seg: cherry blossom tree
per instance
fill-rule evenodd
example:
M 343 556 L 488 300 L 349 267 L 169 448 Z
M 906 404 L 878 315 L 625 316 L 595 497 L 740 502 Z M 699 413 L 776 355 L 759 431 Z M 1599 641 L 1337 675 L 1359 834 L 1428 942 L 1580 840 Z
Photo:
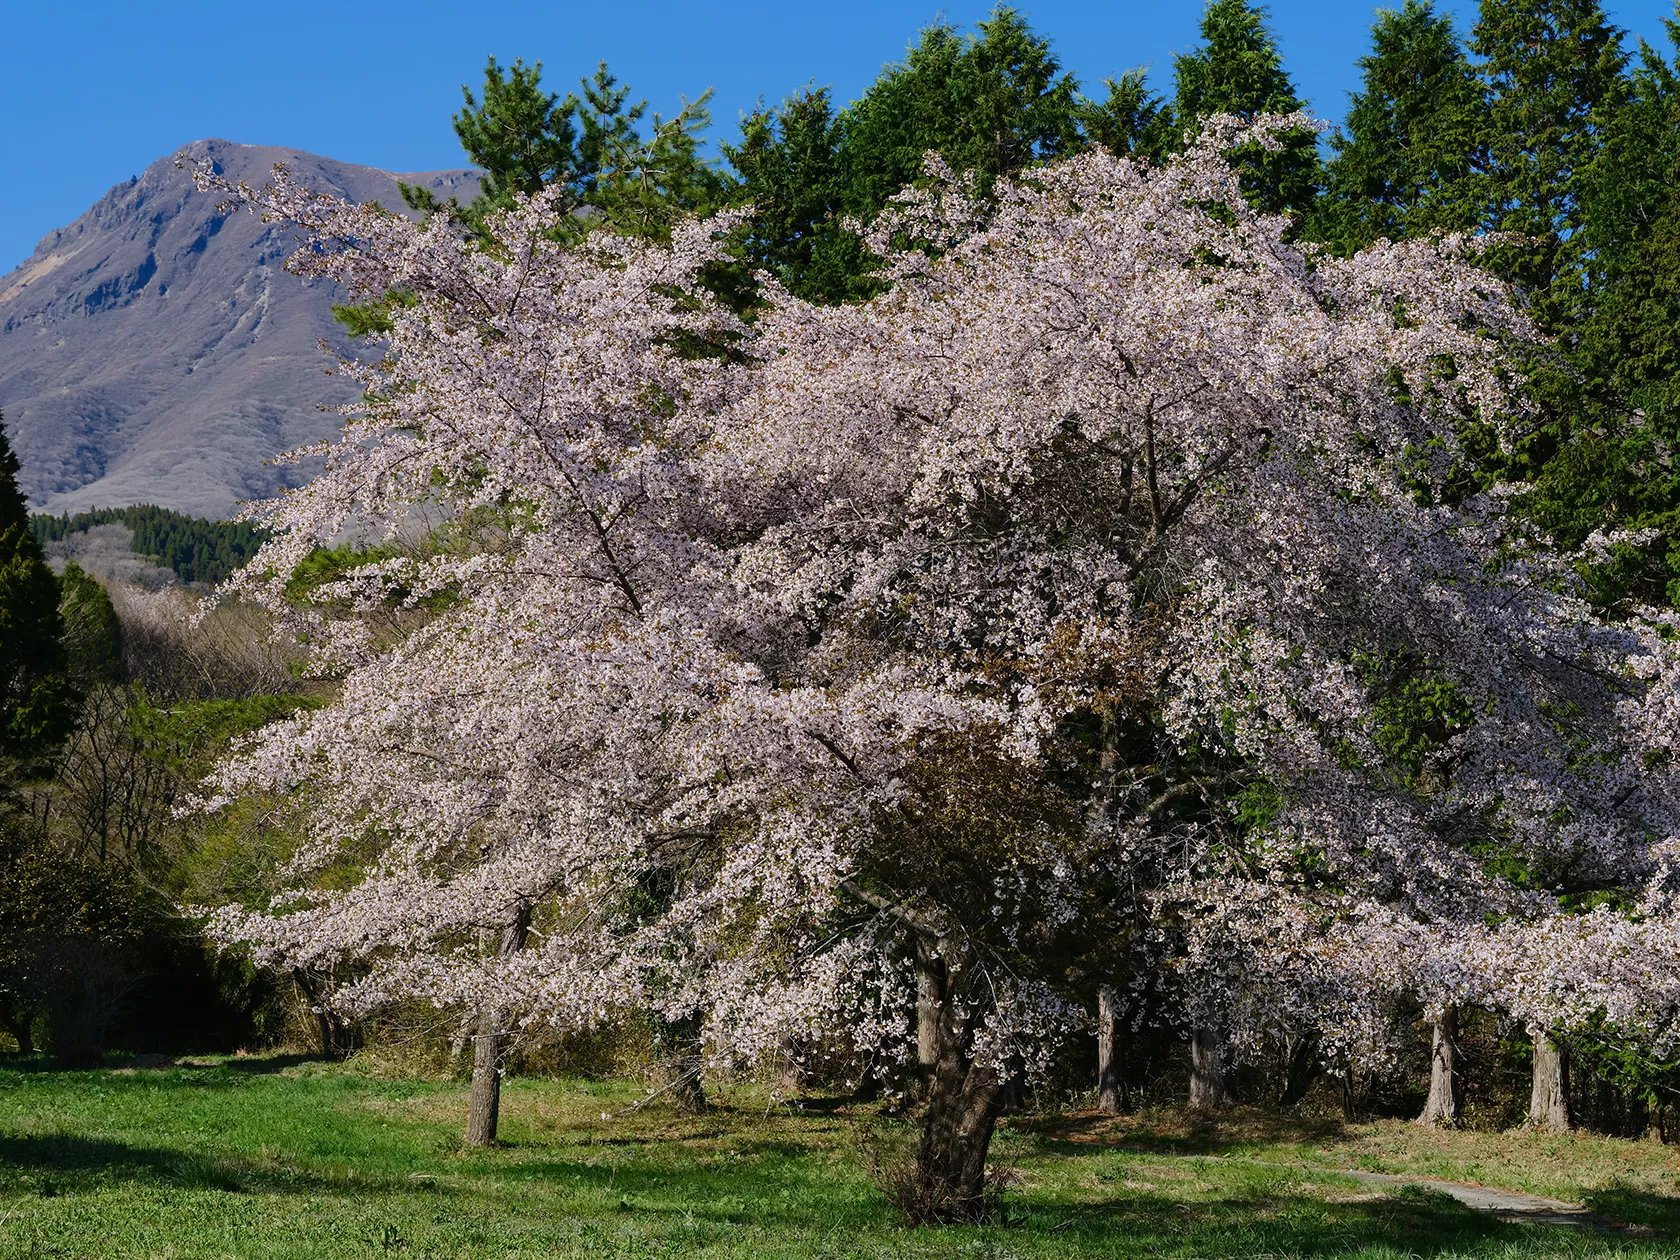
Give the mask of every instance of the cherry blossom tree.
M 1294 115 L 1243 125 L 1213 117 L 1187 151 L 1157 169 L 1096 151 L 998 185 L 987 199 L 931 158 L 928 180 L 864 230 L 891 284 L 868 303 L 813 307 L 760 276 L 762 306 L 745 323 L 711 297 L 705 280 L 726 256 L 730 217 L 681 225 L 669 245 L 556 232 L 559 205 L 543 194 L 487 219 L 484 239 L 311 195 L 287 177 L 232 195 L 304 234 L 290 269 L 388 302 L 392 325 L 378 356 L 342 365 L 365 387 L 316 480 L 253 513 L 276 535 L 232 587 L 286 619 L 341 687 L 334 703 L 269 728 L 221 767 L 209 806 L 251 790 L 307 793 L 312 827 L 272 905 L 217 909 L 211 931 L 262 960 L 348 976 L 329 1000 L 350 1011 L 418 999 L 476 1022 L 475 1136 L 491 1135 L 501 1039 L 523 1027 L 575 1027 L 646 1009 L 725 1067 L 826 1040 L 904 1062 L 920 970 L 930 1063 L 910 1214 L 968 1220 L 986 1211 L 985 1159 L 1010 1076 L 1039 1071 L 1103 986 L 1120 995 L 1170 965 L 1215 1069 L 1244 983 L 1268 973 L 1349 1039 L 1361 1016 L 1329 995 L 1360 964 L 1399 975 L 1415 941 L 1466 943 L 1490 921 L 1544 925 L 1557 902 L 1478 856 L 1487 836 L 1524 860 L 1625 881 L 1654 873 L 1653 842 L 1678 836 L 1664 748 L 1677 668 L 1673 637 L 1645 624 L 1601 625 L 1572 590 L 1572 569 L 1512 526 L 1502 497 L 1461 492 L 1459 432 L 1515 417 L 1502 348 L 1533 333 L 1462 239 L 1377 245 L 1346 261 L 1317 256 L 1248 204 L 1221 153 L 1304 126 Z M 1384 737 L 1384 679 L 1398 669 L 1447 679 L 1469 715 L 1432 754 L 1433 787 L 1399 771 Z M 300 596 L 310 554 L 353 536 L 362 561 Z

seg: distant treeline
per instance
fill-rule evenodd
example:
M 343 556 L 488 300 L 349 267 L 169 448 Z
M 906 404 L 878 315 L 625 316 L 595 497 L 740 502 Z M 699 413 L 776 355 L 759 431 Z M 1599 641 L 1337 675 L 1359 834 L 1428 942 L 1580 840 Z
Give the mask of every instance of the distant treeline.
M 253 556 L 266 535 L 247 523 L 205 520 L 153 505 L 136 506 L 102 509 L 70 515 L 32 514 L 30 520 L 33 533 L 42 546 L 99 525 L 122 524 L 133 530 L 132 551 L 174 571 L 183 582 L 219 583 Z

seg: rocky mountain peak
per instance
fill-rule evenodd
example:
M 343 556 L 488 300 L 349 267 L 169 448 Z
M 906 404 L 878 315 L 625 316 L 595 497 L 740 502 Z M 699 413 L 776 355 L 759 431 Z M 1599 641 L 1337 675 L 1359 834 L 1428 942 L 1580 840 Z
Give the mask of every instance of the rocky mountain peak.
M 307 284 L 282 270 L 291 247 L 286 230 L 245 213 L 223 214 L 215 197 L 200 193 L 172 154 L 109 191 L 75 222 L 44 237 L 28 259 L 0 279 L 0 406 L 22 464 L 22 486 L 35 507 L 56 512 L 148 502 L 214 518 L 230 514 L 241 500 L 271 496 L 296 478 L 297 470 L 272 467 L 273 456 L 333 434 L 337 417 L 323 410 L 353 397 L 354 385 L 322 371 L 330 363 L 318 344 L 344 345 L 329 308 L 342 296 L 329 285 Z M 210 139 L 186 147 L 189 157 L 208 157 L 229 177 L 260 184 L 280 162 L 318 191 L 400 209 L 398 179 L 469 201 L 478 189 L 473 171 L 398 175 L 293 150 Z

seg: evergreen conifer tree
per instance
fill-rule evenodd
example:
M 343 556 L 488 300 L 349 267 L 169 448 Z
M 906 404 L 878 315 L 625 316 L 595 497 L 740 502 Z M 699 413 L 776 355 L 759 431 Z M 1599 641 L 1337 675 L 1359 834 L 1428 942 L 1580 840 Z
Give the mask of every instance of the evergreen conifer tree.
M 16 479 L 20 466 L 0 422 L 0 758 L 27 766 L 63 741 L 73 719 L 72 692 L 67 674 L 59 609 L 60 588 L 30 527 L 26 504 Z
M 1099 144 L 1117 154 L 1159 160 L 1172 150 L 1175 144 L 1173 112 L 1168 102 L 1147 88 L 1145 72 L 1139 68 L 1104 81 L 1108 96 L 1101 102 L 1082 100 L 1078 117 L 1084 139 L 1090 143 Z
M 1201 22 L 1202 47 L 1174 58 L 1176 78 L 1175 118 L 1185 129 L 1194 129 L 1199 118 L 1221 112 L 1249 120 L 1262 113 L 1285 114 L 1306 108 L 1284 66 L 1281 53 L 1266 22 L 1266 9 L 1243 0 L 1210 0 Z M 1233 165 L 1243 173 L 1243 186 L 1251 202 L 1262 211 L 1307 213 L 1314 205 L 1322 176 L 1315 133 L 1305 130 L 1285 138 L 1281 151 L 1269 152 L 1253 145 L 1231 154 Z
M 872 292 L 868 257 L 844 226 L 846 217 L 868 220 L 905 186 L 922 179 L 924 154 L 937 150 L 954 169 L 975 172 L 983 193 L 997 180 L 1035 162 L 1071 152 L 1082 144 L 1078 83 L 1062 69 L 1049 44 L 1014 11 L 1000 7 L 967 38 L 943 23 L 925 30 L 902 64 L 889 66 L 861 98 L 837 113 L 826 89 L 796 94 L 775 110 L 759 109 L 744 121 L 741 141 L 723 151 L 742 178 L 742 196 L 757 208 L 749 236 L 749 255 L 757 265 L 770 267 L 796 294 L 821 301 L 841 301 Z
M 1598 0 L 1482 0 L 1471 43 L 1490 93 L 1485 170 L 1478 180 L 1485 227 L 1531 238 L 1500 251 L 1496 261 L 1527 293 L 1531 311 L 1549 331 L 1566 331 L 1581 314 L 1584 296 L 1583 184 L 1599 143 L 1600 131 L 1626 92 L 1626 58 L 1619 29 L 1609 22 Z
M 1381 238 L 1403 239 L 1437 230 L 1473 230 L 1480 212 L 1472 178 L 1480 168 L 1486 125 L 1485 91 L 1454 31 L 1450 17 L 1436 12 L 1432 0 L 1407 0 L 1403 9 L 1380 12 L 1372 31 L 1372 51 L 1357 62 L 1363 73 L 1361 89 L 1352 95 L 1344 126 L 1330 140 L 1336 156 L 1327 169 L 1327 193 L 1321 204 L 1315 234 L 1346 254 Z
M 1559 541 L 1575 545 L 1593 532 L 1626 528 L 1656 531 L 1644 544 L 1618 544 L 1594 573 L 1602 603 L 1628 599 L 1680 608 L 1680 471 L 1673 454 L 1680 446 L 1680 67 L 1643 44 L 1625 96 L 1613 110 L 1601 110 L 1597 150 L 1579 181 L 1581 230 L 1569 244 L 1579 259 L 1584 300 L 1568 339 L 1574 421 L 1569 440 L 1547 464 L 1530 499 L 1530 508 Z M 1680 23 L 1669 22 L 1669 35 L 1680 61 Z

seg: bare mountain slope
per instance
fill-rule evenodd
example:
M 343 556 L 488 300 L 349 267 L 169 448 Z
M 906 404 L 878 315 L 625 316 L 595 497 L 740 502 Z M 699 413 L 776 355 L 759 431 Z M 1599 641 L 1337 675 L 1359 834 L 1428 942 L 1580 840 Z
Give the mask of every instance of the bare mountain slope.
M 329 284 L 307 284 L 282 270 L 290 248 L 286 232 L 244 212 L 223 216 L 170 156 L 110 192 L 73 224 L 46 237 L 27 261 L 0 280 L 0 406 L 22 465 L 22 487 L 35 507 L 56 512 L 147 502 L 210 517 L 228 516 L 240 500 L 272 495 L 297 473 L 264 465 L 273 455 L 333 434 L 338 418 L 318 408 L 346 401 L 354 387 L 322 370 L 330 364 L 316 342 L 343 344 L 329 310 L 339 296 Z M 399 208 L 398 178 L 470 200 L 477 180 L 466 170 L 401 176 L 291 150 L 207 140 L 188 147 L 193 156 L 209 155 L 226 174 L 260 185 L 280 161 L 318 191 Z

